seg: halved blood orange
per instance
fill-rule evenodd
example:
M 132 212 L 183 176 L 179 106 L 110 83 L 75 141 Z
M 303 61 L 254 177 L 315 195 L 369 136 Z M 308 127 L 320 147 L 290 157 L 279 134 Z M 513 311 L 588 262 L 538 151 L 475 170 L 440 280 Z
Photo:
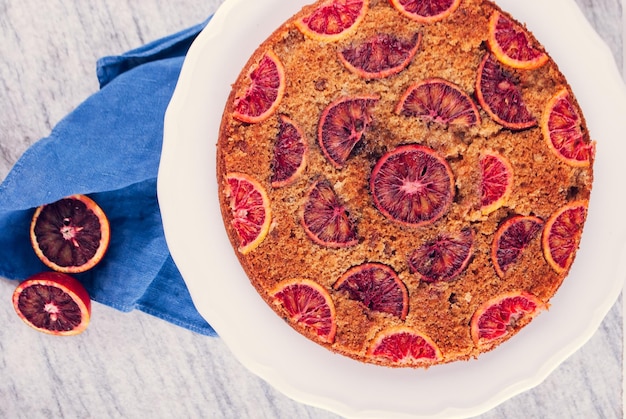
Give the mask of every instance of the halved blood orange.
M 281 306 L 288 320 L 297 328 L 301 328 L 313 333 L 323 342 L 332 343 L 336 335 L 335 306 L 327 290 L 316 282 L 308 279 L 290 279 L 278 283 L 271 293 L 277 305 Z
M 459 86 L 441 78 L 429 78 L 413 84 L 405 91 L 396 107 L 395 112 L 408 117 L 417 117 L 424 120 L 438 123 L 444 125 L 459 125 L 470 126 L 479 124 L 481 120 L 479 110 L 473 101 Z
M 404 15 L 416 21 L 423 23 L 432 23 L 446 18 L 452 14 L 457 9 L 460 4 L 461 0 L 390 0 L 391 4 Z
M 487 40 L 490 49 L 499 61 L 510 67 L 529 70 L 538 68 L 545 64 L 548 60 L 548 56 L 540 45 L 534 40 L 529 32 L 522 26 L 506 15 L 496 10 L 492 14 L 489 24 L 489 32 Z
M 479 66 L 476 84 L 476 97 L 481 106 L 493 120 L 507 128 L 514 130 L 521 130 L 537 126 L 537 121 L 525 104 L 521 89 L 512 72 L 505 69 L 491 53 L 486 53 Z
M 550 150 L 563 161 L 572 166 L 579 167 L 589 166 L 595 152 L 594 142 L 586 142 L 583 131 L 583 121 L 572 101 L 572 97 L 567 89 L 562 89 L 553 96 L 548 103 L 542 115 L 541 124 L 543 135 Z
M 321 115 L 318 126 L 318 141 L 324 155 L 335 168 L 340 169 L 344 166 L 354 147 L 362 138 L 371 120 L 371 107 L 380 99 L 372 94 L 363 96 L 350 96 L 342 97 L 334 101 L 325 108 Z
M 545 222 L 540 218 L 533 216 L 515 215 L 504 222 L 500 225 L 494 236 L 491 253 L 492 261 L 497 274 L 502 278 L 504 277 L 506 272 L 512 265 L 516 263 L 522 253 L 543 228 Z
M 234 104 L 233 117 L 238 120 L 249 123 L 258 123 L 267 119 L 274 113 L 283 97 L 286 84 L 284 68 L 282 63 L 276 54 L 269 49 L 251 68 L 246 78 L 242 79 L 242 85 L 234 100 Z
M 301 222 L 308 237 L 316 243 L 326 247 L 337 248 L 353 246 L 358 243 L 358 239 L 355 225 L 344 205 L 328 180 L 322 179 L 313 183 L 307 192 L 301 212 Z
M 364 78 L 369 79 L 385 78 L 398 73 L 405 69 L 409 65 L 419 48 L 422 37 L 421 33 L 416 33 L 411 39 L 402 39 L 393 34 L 378 34 L 371 38 L 364 41 L 356 42 L 340 51 L 338 55 L 341 62 L 345 65 L 347 69 Z
M 494 151 L 489 150 L 482 153 L 479 161 L 481 177 L 481 212 L 486 215 L 491 213 L 501 207 L 506 201 L 511 193 L 513 182 L 513 169 L 508 159 L 502 155 Z
M 355 266 L 346 271 L 333 285 L 333 289 L 347 292 L 350 299 L 361 302 L 366 307 L 374 311 L 388 313 L 398 317 L 404 321 L 408 311 L 408 292 L 406 286 L 400 279 L 395 271 L 390 266 L 375 262 L 371 262 Z
M 272 174 L 270 179 L 272 187 L 276 188 L 288 186 L 295 182 L 306 167 L 307 161 L 308 144 L 304 135 L 301 129 L 295 122 L 285 115 L 280 115 L 279 120 L 279 131 L 273 147 L 273 155 L 271 163 Z
M 13 294 L 12 299 L 13 305 L 19 317 L 32 328 L 48 334 L 69 336 L 78 334 L 84 331 L 90 322 L 91 310 L 91 301 L 88 293 L 81 283 L 74 278 L 64 273 L 58 272 L 43 272 L 31 276 L 17 286 Z
M 370 179 L 370 189 L 376 208 L 386 217 L 393 221 L 412 226 L 419 226 L 433 222 L 445 214 L 451 205 L 455 192 L 454 179 L 452 171 L 446 160 L 435 151 L 425 146 L 414 144 L 400 146 L 387 153 L 378 161 L 373 170 Z
M 542 235 L 542 245 L 545 259 L 554 270 L 559 273 L 564 273 L 568 271 L 573 261 L 580 242 L 583 226 L 586 218 L 588 201 L 580 201 L 572 202 L 563 206 L 552 214 L 545 224 Z
M 433 340 L 422 332 L 403 326 L 396 326 L 381 331 L 375 337 L 368 350 L 367 355 L 374 358 L 383 358 L 398 366 L 403 366 L 426 367 L 442 360 L 442 354 L 440 350 Z
M 327 0 L 318 5 L 311 11 L 296 21 L 295 24 L 302 33 L 313 39 L 329 42 L 340 40 L 354 33 L 367 12 L 369 0 Z
M 523 291 L 512 291 L 497 296 L 483 303 L 475 312 L 471 320 L 471 335 L 474 342 L 477 346 L 489 345 L 498 339 L 503 339 L 518 331 L 527 324 L 542 310 L 546 309 L 547 305 L 530 293 Z
M 31 222 L 30 231 L 31 244 L 36 254 L 45 265 L 56 271 L 68 273 L 80 273 L 92 268 L 101 261 L 108 248 L 110 240 L 110 226 L 109 221 L 102 209 L 89 197 L 80 194 L 67 197 L 53 203 L 42 205 L 36 209 Z
M 470 228 L 466 228 L 458 232 L 441 233 L 435 238 L 424 243 L 411 253 L 408 259 L 409 268 L 414 272 L 418 272 L 421 276 L 422 281 L 429 283 L 441 281 L 449 281 L 455 279 L 468 265 L 472 255 L 474 239 L 474 231 Z
M 271 221 L 271 212 L 269 199 L 265 190 L 256 179 L 246 174 L 233 172 L 225 175 L 225 183 L 224 192 L 229 203 L 232 219 L 230 223 L 234 229 L 239 239 L 238 251 L 245 254 L 256 248 L 265 238 L 270 229 Z

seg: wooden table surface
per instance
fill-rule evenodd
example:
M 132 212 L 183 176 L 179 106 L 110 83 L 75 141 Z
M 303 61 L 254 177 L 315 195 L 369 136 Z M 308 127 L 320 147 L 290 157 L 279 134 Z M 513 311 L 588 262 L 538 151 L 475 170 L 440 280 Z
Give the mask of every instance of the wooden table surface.
M 291 400 L 245 369 L 220 339 L 201 336 L 140 312 L 123 313 L 94 302 L 91 326 L 84 334 L 71 338 L 58 338 L 41 334 L 30 329 L 17 318 L 10 302 L 16 282 L 0 279 L 0 418 L 145 418 L 187 417 L 194 418 L 335 418 L 336 414 Z M 0 180 L 4 178 L 21 154 L 39 138 L 47 136 L 56 123 L 98 88 L 94 63 L 101 56 L 114 55 L 200 22 L 216 10 L 223 0 L 96 0 L 87 2 L 76 0 L 0 0 Z M 622 391 L 622 301 L 621 296 L 590 341 L 555 370 L 542 384 L 507 401 L 480 416 L 486 418 L 621 418 L 623 414 Z M 622 64 L 622 7 L 619 0 L 576 0 L 586 16 L 611 49 L 621 70 Z

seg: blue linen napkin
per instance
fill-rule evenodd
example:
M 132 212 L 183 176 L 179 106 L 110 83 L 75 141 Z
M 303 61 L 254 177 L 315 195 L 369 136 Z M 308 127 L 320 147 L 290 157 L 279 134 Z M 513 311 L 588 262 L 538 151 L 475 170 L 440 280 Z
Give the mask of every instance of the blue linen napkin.
M 59 122 L 49 135 L 32 145 L 20 158 L 0 186 L 0 275 L 10 279 L 22 280 L 33 274 L 47 269 L 39 260 L 30 246 L 29 225 L 35 208 L 73 194 L 88 194 L 100 205 L 109 218 L 111 229 L 111 240 L 107 253 L 101 262 L 91 270 L 74 276 L 84 284 L 92 299 L 122 311 L 140 310 L 201 334 L 216 336 L 215 331 L 197 312 L 184 282 L 172 259 L 166 244 L 157 198 L 156 181 L 161 152 L 164 114 L 174 90 L 185 55 L 194 39 L 209 21 L 210 16 L 205 22 L 120 55 L 101 58 L 96 64 L 100 89 Z

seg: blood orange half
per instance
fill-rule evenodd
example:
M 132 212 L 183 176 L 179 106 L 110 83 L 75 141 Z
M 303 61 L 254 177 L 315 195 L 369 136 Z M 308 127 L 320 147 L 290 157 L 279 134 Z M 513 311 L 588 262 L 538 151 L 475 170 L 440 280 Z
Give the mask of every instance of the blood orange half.
M 525 28 L 502 13 L 498 11 L 494 11 L 490 19 L 489 25 L 488 44 L 490 49 L 499 61 L 506 65 L 515 68 L 531 70 L 543 66 L 548 60 L 548 56 Z
M 442 20 L 448 17 L 457 9 L 460 4 L 461 0 L 390 0 L 391 4 L 404 15 L 413 20 L 423 23 L 431 23 Z
M 361 302 L 366 307 L 374 311 L 388 313 L 398 317 L 403 320 L 406 316 L 408 311 L 408 292 L 406 287 L 392 268 L 386 265 L 379 263 L 372 262 L 356 266 L 351 268 L 340 277 L 333 286 L 334 290 L 346 291 L 350 299 Z
M 368 356 L 375 358 L 381 358 L 391 363 L 396 366 L 421 367 L 426 367 L 442 360 L 442 354 L 438 347 L 433 340 L 426 335 L 420 332 L 404 326 L 397 326 L 380 331 L 371 344 L 368 350 Z
M 306 279 L 291 279 L 280 282 L 271 292 L 276 304 L 281 307 L 286 317 L 296 329 L 304 329 L 305 334 L 312 333 L 322 342 L 333 343 L 336 332 L 336 324 L 335 320 L 336 314 L 334 304 L 327 290 L 314 281 Z
M 78 334 L 84 331 L 90 322 L 91 310 L 91 299 L 82 284 L 72 277 L 64 273 L 56 272 L 43 272 L 30 277 L 18 285 L 13 294 L 12 301 L 17 314 L 25 323 L 37 330 L 48 334 L 69 336 Z
M 544 255 L 547 261 L 554 270 L 559 273 L 564 273 L 568 271 L 573 261 L 580 242 L 583 227 L 587 213 L 587 201 L 576 201 L 565 205 L 552 214 L 545 224 L 542 236 L 542 244 Z
M 583 130 L 583 121 L 573 102 L 570 94 L 565 88 L 555 94 L 548 103 L 542 115 L 541 124 L 543 134 L 549 149 L 562 160 L 571 166 L 582 167 L 590 165 L 595 152 L 594 143 L 586 141 Z
M 238 251 L 245 254 L 256 248 L 265 238 L 270 229 L 271 221 L 271 212 L 269 199 L 264 188 L 260 185 L 258 181 L 249 175 L 234 172 L 226 175 L 224 192 L 228 201 L 232 219 L 230 223 L 239 239 Z
M 339 52 L 339 59 L 350 71 L 364 78 L 369 79 L 385 78 L 400 72 L 408 66 L 420 47 L 422 35 L 417 32 L 411 39 L 402 39 L 392 34 L 379 34 L 367 40 L 352 44 Z
M 452 202 L 455 191 L 453 173 L 446 160 L 431 149 L 417 144 L 400 146 L 384 155 L 375 165 L 370 178 L 370 189 L 376 208 L 387 218 L 394 221 L 415 227 L 433 222 L 445 214 Z
M 33 216 L 30 228 L 30 234 L 31 244 L 36 254 L 45 265 L 56 271 L 68 273 L 77 273 L 84 272 L 92 268 L 101 261 L 108 248 L 110 240 L 110 225 L 108 219 L 102 209 L 90 198 L 84 195 L 73 195 L 55 202 L 38 207 Z
M 396 107 L 395 112 L 408 117 L 415 117 L 444 125 L 459 125 L 470 126 L 479 124 L 481 120 L 479 110 L 471 98 L 456 85 L 446 80 L 439 78 L 430 78 L 413 84 L 405 91 Z
M 491 213 L 501 207 L 506 201 L 511 193 L 513 182 L 513 169 L 508 159 L 496 152 L 490 150 L 483 152 L 479 160 L 481 177 L 481 212 L 486 215 Z
M 284 94 L 285 86 L 286 86 L 284 68 L 281 62 L 277 56 L 273 51 L 269 50 L 251 67 L 250 71 L 242 81 L 242 85 L 234 100 L 234 106 L 233 117 L 238 120 L 249 123 L 259 123 L 269 118 L 277 108 Z
M 497 340 L 502 340 L 510 336 L 518 331 L 526 325 L 542 310 L 547 308 L 547 305 L 530 293 L 523 291 L 512 291 L 497 296 L 487 301 L 477 308 L 473 316 L 471 322 L 471 335 L 474 342 L 477 346 L 487 346 L 492 344 Z
M 299 19 L 295 23 L 299 30 L 308 37 L 319 40 L 328 42 L 337 41 L 346 37 L 355 32 L 358 26 L 365 16 L 368 8 L 368 4 L 369 0 L 327 0 L 318 5 L 312 10 Z

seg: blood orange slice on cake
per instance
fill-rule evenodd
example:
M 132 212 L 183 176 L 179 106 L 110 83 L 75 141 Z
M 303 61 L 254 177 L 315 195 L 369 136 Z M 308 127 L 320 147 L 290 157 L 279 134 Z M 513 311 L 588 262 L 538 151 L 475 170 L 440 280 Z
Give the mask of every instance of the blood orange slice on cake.
M 439 78 L 430 78 L 411 85 L 403 94 L 396 108 L 396 113 L 409 117 L 414 117 L 444 125 L 457 125 L 470 126 L 479 124 L 481 120 L 479 110 L 471 98 L 456 85 L 446 80 Z
M 448 17 L 457 9 L 461 2 L 461 0 L 390 0 L 391 4 L 404 15 L 416 21 L 423 23 L 431 23 L 442 20 Z
M 272 174 L 270 179 L 272 187 L 276 188 L 288 186 L 295 182 L 305 169 L 307 161 L 308 145 L 305 137 L 300 127 L 292 120 L 284 115 L 280 115 L 279 120 L 279 131 L 273 147 L 273 157 L 270 165 L 272 169 Z
M 377 163 L 372 172 L 370 180 L 370 188 L 375 205 L 383 215 L 393 221 L 412 226 L 418 226 L 433 222 L 444 214 L 448 209 L 453 199 L 455 191 L 453 174 L 446 160 L 431 149 L 421 145 L 411 144 L 398 147 L 384 155 Z
M 543 134 L 549 149 L 562 160 L 571 166 L 580 167 L 588 166 L 593 158 L 595 151 L 594 143 L 586 140 L 584 134 L 582 124 L 582 119 L 573 103 L 570 94 L 565 88 L 555 94 L 548 103 L 542 115 L 541 124 Z
M 538 217 L 532 216 L 528 216 L 516 215 L 503 222 L 495 233 L 494 240 L 492 244 L 491 255 L 495 270 L 500 277 L 504 277 L 508 269 L 517 262 L 523 252 L 534 238 L 538 236 L 544 225 L 544 221 Z
M 372 310 L 391 314 L 402 319 L 406 317 L 408 310 L 408 292 L 405 285 L 399 278 L 397 274 L 393 269 L 386 265 L 372 262 L 373 263 L 367 263 L 351 268 L 340 277 L 333 286 L 334 290 L 346 291 L 351 299 L 361 302 L 366 307 Z
M 557 272 L 564 273 L 568 271 L 572 263 L 579 245 L 582 233 L 582 229 L 587 215 L 587 201 L 576 201 L 565 205 L 552 214 L 545 224 L 542 236 L 542 244 L 545 258 L 553 269 Z
M 309 238 L 314 242 L 322 246 L 334 248 L 348 247 L 357 244 L 358 240 L 355 223 L 350 216 L 344 205 L 330 183 L 327 180 L 323 179 L 313 183 L 306 194 L 304 203 L 301 210 L 301 222 Z
M 521 89 L 513 74 L 502 66 L 491 53 L 486 53 L 479 67 L 476 85 L 476 94 L 478 102 L 494 121 L 513 130 L 521 130 L 537 126 L 537 121 L 524 102 Z
M 369 0 L 328 0 L 316 5 L 315 8 L 296 21 L 295 24 L 305 35 L 314 39 L 330 42 L 342 39 L 353 33 L 365 16 L 368 6 Z
M 548 60 L 548 56 L 525 28 L 502 13 L 498 11 L 494 11 L 490 19 L 489 26 L 488 44 L 490 49 L 500 62 L 511 67 L 516 68 L 530 70 L 538 68 L 544 65 Z
M 473 341 L 477 346 L 488 345 L 492 344 L 494 341 L 503 339 L 510 336 L 518 331 L 527 324 L 542 310 L 547 308 L 545 304 L 532 294 L 524 291 L 512 291 L 497 296 L 483 303 L 475 312 L 471 321 L 471 333 Z
M 474 231 L 470 228 L 465 228 L 459 232 L 451 233 L 441 233 L 433 239 L 426 242 L 411 253 L 408 259 L 409 268 L 413 271 L 419 273 L 423 281 L 429 283 L 441 281 L 449 281 L 455 279 L 468 265 L 472 255 L 474 238 Z
M 365 95 L 363 96 L 352 96 L 342 97 L 334 101 L 325 108 L 320 118 L 318 126 L 318 142 L 324 154 L 328 160 L 335 168 L 340 169 L 345 165 L 354 147 L 362 138 L 372 119 L 371 109 L 379 98 L 373 95 Z
M 442 354 L 435 342 L 426 335 L 420 332 L 407 327 L 399 326 L 395 326 L 384 330 L 378 333 L 368 350 L 368 356 L 375 358 L 382 358 L 388 361 L 393 365 L 398 366 L 427 366 L 439 362 L 442 358 Z
M 378 34 L 368 40 L 357 42 L 345 48 L 339 52 L 339 58 L 344 65 L 351 71 L 366 79 L 382 78 L 391 76 L 400 72 L 408 66 L 418 50 L 422 38 L 421 34 L 417 33 L 410 39 L 402 39 L 392 34 Z
M 508 159 L 499 153 L 490 150 L 482 153 L 479 161 L 481 177 L 481 212 L 486 215 L 491 213 L 504 205 L 511 192 L 513 184 L 513 169 Z
M 285 88 L 285 77 L 284 68 L 280 60 L 273 51 L 268 51 L 251 67 L 250 71 L 242 81 L 242 89 L 237 94 L 234 100 L 234 106 L 233 117 L 243 122 L 252 123 L 259 123 L 269 118 L 277 108 L 283 96 Z
M 269 199 L 265 190 L 256 179 L 248 175 L 240 173 L 230 173 L 226 176 L 224 192 L 229 203 L 229 207 L 231 214 L 231 225 L 234 229 L 239 240 L 238 249 L 242 254 L 246 254 L 256 248 L 265 238 L 269 230 L 271 223 L 271 212 Z
M 277 285 L 271 293 L 277 305 L 281 307 L 287 318 L 295 328 L 302 328 L 307 333 L 313 333 L 320 341 L 330 343 L 334 341 L 336 332 L 335 311 L 334 304 L 327 290 L 314 281 L 306 279 L 284 280 Z

